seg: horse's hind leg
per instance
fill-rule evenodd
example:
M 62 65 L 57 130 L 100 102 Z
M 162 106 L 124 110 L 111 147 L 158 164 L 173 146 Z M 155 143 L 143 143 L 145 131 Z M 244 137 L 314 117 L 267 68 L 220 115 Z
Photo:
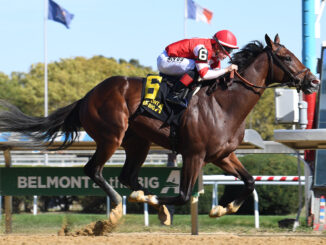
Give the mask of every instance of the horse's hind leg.
M 119 181 L 130 189 L 134 191 L 143 190 L 145 194 L 149 194 L 148 191 L 139 184 L 138 179 L 140 169 L 148 154 L 150 147 L 150 142 L 146 139 L 139 136 L 132 132 L 133 131 L 128 130 L 123 141 L 122 146 L 124 147 L 126 155 L 126 159 L 124 165 L 122 169 L 119 177 Z
M 86 175 L 90 177 L 100 188 L 106 192 L 113 204 L 112 209 L 110 215 L 110 220 L 112 224 L 116 224 L 119 219 L 121 218 L 122 214 L 122 198 L 104 178 L 102 175 L 102 171 L 106 161 L 109 159 L 116 149 L 118 147 L 108 144 L 98 144 L 96 152 L 84 167 L 84 171 Z
M 213 208 L 210 213 L 210 217 L 219 217 L 228 214 L 235 213 L 240 207 L 247 197 L 253 192 L 255 185 L 254 179 L 248 172 L 236 156 L 233 151 L 229 156 L 225 158 L 221 161 L 214 162 L 212 163 L 216 165 L 228 173 L 240 179 L 244 182 L 245 186 L 243 191 L 237 199 L 232 202 L 228 204 L 226 208 L 219 205 Z

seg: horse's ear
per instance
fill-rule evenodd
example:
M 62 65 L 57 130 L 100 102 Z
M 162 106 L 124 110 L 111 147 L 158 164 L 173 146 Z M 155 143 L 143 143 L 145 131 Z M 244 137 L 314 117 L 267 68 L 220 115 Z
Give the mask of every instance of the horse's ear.
M 265 39 L 267 46 L 268 46 L 273 49 L 274 46 L 275 48 L 275 45 L 268 35 L 266 33 L 265 35 Z
M 277 33 L 274 39 L 274 43 L 279 44 L 280 44 L 280 39 L 278 34 Z

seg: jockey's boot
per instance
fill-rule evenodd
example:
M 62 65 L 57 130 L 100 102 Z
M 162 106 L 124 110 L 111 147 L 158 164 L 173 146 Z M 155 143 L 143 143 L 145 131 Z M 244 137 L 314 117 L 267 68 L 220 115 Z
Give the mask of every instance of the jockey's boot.
M 178 105 L 185 108 L 187 107 L 187 102 L 186 98 L 190 89 L 187 86 L 194 80 L 188 74 L 184 74 L 182 78 L 178 81 L 176 82 L 172 88 L 172 90 L 167 96 L 166 100 L 171 103 L 174 104 Z
M 167 96 L 166 100 L 170 103 L 186 108 L 187 107 L 187 103 L 184 96 L 187 92 L 186 91 L 190 89 L 186 87 L 179 81 L 177 81 L 172 88 L 172 90 Z

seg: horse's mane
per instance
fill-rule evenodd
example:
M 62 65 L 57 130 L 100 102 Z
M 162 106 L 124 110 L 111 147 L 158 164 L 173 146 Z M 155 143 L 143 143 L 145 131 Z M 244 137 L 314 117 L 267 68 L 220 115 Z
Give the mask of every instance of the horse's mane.
M 241 73 L 254 61 L 256 57 L 264 51 L 264 47 L 262 43 L 256 40 L 249 43 L 240 50 L 232 55 L 232 61 L 228 62 L 238 65 L 238 72 Z M 230 79 L 229 76 L 230 76 L 229 72 L 218 79 L 214 79 L 212 80 L 206 81 L 202 84 L 207 85 L 208 85 L 208 90 L 205 92 L 209 95 L 214 92 L 217 88 L 218 85 L 223 87 L 225 90 L 229 85 L 227 84 Z
M 240 73 L 250 65 L 258 55 L 264 51 L 264 47 L 262 43 L 259 41 L 256 40 L 249 43 L 239 51 L 233 54 L 232 57 L 232 63 L 238 65 L 238 69 Z

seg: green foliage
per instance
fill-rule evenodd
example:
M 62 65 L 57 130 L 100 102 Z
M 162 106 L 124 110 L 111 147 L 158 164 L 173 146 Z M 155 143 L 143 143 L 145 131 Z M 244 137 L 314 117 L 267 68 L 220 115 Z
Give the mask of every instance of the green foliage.
M 33 208 L 33 197 L 31 196 L 13 196 L 12 201 L 12 212 L 15 213 L 26 212 L 30 212 Z
M 253 175 L 297 175 L 298 173 L 297 164 L 297 160 L 296 156 L 284 154 L 250 154 L 238 158 L 243 164 L 249 172 L 250 171 Z M 303 173 L 303 163 L 300 164 Z
M 284 215 L 296 212 L 298 207 L 298 186 L 262 185 L 256 185 L 256 190 L 259 196 L 259 210 L 261 214 L 280 214 Z M 267 175 L 271 176 L 276 175 L 298 175 L 297 164 L 297 158 L 291 155 L 279 154 L 251 154 L 239 158 L 251 175 Z M 219 204 L 225 204 L 233 200 L 240 193 L 244 186 L 227 185 L 229 186 L 220 187 L 218 191 L 219 193 Z M 238 212 L 240 214 L 253 214 L 253 198 L 251 195 L 243 205 Z M 208 164 L 204 169 L 204 174 L 223 174 L 223 172 L 218 168 L 211 164 Z M 303 165 L 301 162 L 301 171 L 303 174 Z M 220 195 L 224 192 L 224 195 Z
M 121 59 L 119 63 L 114 59 L 101 56 L 95 56 L 89 59 L 81 57 L 62 59 L 58 62 L 48 63 L 48 90 L 49 110 L 50 112 L 73 102 L 83 97 L 86 93 L 103 80 L 109 77 L 118 75 L 127 76 L 138 76 L 142 77 L 154 72 L 150 68 L 140 65 L 138 60 L 132 58 L 129 63 Z M 16 72 L 12 73 L 10 78 L 6 75 L 0 72 L 0 94 L 1 98 L 10 102 L 16 105 L 24 112 L 30 115 L 44 115 L 44 63 L 39 63 L 31 66 L 29 73 L 22 73 Z
M 275 124 L 275 114 L 274 93 L 274 89 L 266 89 L 264 93 L 256 105 L 248 116 L 246 120 L 246 128 L 250 128 L 256 130 L 261 136 L 265 140 L 272 140 L 274 133 L 274 129 L 279 129 L 288 128 L 292 126 L 286 125 Z
M 87 213 L 105 213 L 106 211 L 106 197 L 90 196 L 80 196 L 79 199 L 79 203 L 81 204 L 82 208 L 82 212 Z

